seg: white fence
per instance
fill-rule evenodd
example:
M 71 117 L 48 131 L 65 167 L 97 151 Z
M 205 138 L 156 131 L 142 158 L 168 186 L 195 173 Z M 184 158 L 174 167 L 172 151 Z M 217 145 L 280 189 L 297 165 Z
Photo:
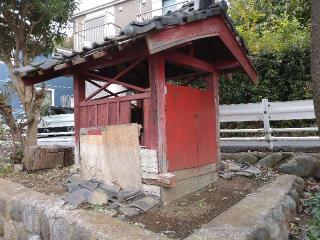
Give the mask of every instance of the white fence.
M 220 107 L 220 122 L 238 122 L 259 121 L 263 122 L 263 128 L 253 129 L 221 129 L 220 133 L 250 133 L 263 134 L 263 137 L 227 137 L 221 138 L 221 141 L 265 141 L 269 144 L 269 148 L 272 149 L 272 142 L 278 140 L 305 140 L 305 141 L 318 139 L 318 137 L 309 136 L 307 137 L 280 137 L 272 136 L 272 133 L 312 132 L 318 132 L 318 127 L 288 128 L 271 128 L 270 121 L 292 120 L 315 119 L 313 100 L 290 101 L 286 102 L 269 102 L 268 99 L 263 99 L 261 103 L 222 105 Z M 65 114 L 61 115 L 53 115 L 48 117 L 44 117 L 38 127 L 44 129 L 63 128 L 67 128 L 69 132 L 56 132 L 40 133 L 38 137 L 69 135 L 73 135 L 74 119 L 73 114 Z
M 270 121 L 294 120 L 311 119 L 315 119 L 313 100 L 290 101 L 286 102 L 268 102 L 268 99 L 263 99 L 261 103 L 260 103 L 225 105 L 220 106 L 220 122 L 236 122 L 259 121 L 263 121 L 263 128 L 257 129 L 221 129 L 220 133 L 263 133 L 264 137 L 235 137 L 221 138 L 222 141 L 226 140 L 231 141 L 254 141 L 258 140 L 267 141 L 270 149 L 274 148 L 272 142 L 278 140 L 315 140 L 319 138 L 313 136 L 303 137 L 278 137 L 272 136 L 272 133 L 313 132 L 318 132 L 318 127 L 288 128 L 271 128 Z

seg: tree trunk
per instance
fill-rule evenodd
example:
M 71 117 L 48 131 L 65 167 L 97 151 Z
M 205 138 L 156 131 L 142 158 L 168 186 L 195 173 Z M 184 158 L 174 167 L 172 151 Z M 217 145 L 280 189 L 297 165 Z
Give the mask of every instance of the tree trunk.
M 313 96 L 314 104 L 316 119 L 317 124 L 320 130 L 320 0 L 312 0 L 311 17 L 311 75 L 313 86 Z
M 3 117 L 6 124 L 8 126 L 11 138 L 11 153 L 10 157 L 13 163 L 18 163 L 21 161 L 22 149 L 23 141 L 22 132 L 18 125 L 17 125 L 15 120 L 13 114 L 12 108 L 8 101 L 7 97 L 1 94 L 0 95 L 0 113 Z

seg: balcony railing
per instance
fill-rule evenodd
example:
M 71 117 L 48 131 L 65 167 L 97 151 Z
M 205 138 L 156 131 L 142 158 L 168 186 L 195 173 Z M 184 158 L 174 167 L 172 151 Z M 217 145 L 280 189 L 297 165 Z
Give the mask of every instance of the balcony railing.
M 112 23 L 105 23 L 107 24 L 103 24 L 93 27 L 78 31 L 73 33 L 74 49 L 76 51 L 81 51 L 83 47 L 91 47 L 94 42 L 101 43 L 103 42 L 105 37 L 112 38 L 118 35 L 121 29 L 120 27 Z
M 188 1 L 184 1 L 182 2 L 170 5 L 160 8 L 148 11 L 138 14 L 137 15 L 137 21 L 142 21 L 151 19 L 156 16 L 159 16 L 164 15 L 168 12 L 171 11 L 171 12 L 176 10 L 180 8 L 186 3 L 188 3 Z

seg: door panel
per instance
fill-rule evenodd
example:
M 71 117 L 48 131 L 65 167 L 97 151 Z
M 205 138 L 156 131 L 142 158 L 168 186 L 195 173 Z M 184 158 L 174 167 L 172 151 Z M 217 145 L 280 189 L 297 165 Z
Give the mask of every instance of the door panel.
M 217 127 L 215 110 L 214 97 L 213 91 L 204 91 L 196 90 L 196 101 L 197 123 L 197 134 L 198 156 L 198 162 L 199 166 L 209 164 L 217 161 L 217 153 L 216 130 L 216 125 Z
M 195 100 L 194 89 L 186 87 L 167 85 L 166 106 L 166 117 L 167 139 L 167 148 L 168 170 L 170 171 L 195 167 L 198 165 L 197 158 L 197 144 L 195 115 Z

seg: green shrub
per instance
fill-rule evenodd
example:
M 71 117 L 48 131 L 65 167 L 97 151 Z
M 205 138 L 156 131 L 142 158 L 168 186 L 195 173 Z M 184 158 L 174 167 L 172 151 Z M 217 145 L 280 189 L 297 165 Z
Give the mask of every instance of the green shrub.
M 312 217 L 312 219 L 309 226 L 307 234 L 309 240 L 316 240 L 320 239 L 320 193 L 311 193 L 310 195 L 309 193 L 309 197 L 306 201 L 305 199 L 304 205 L 307 206 L 306 212 L 307 211 Z

